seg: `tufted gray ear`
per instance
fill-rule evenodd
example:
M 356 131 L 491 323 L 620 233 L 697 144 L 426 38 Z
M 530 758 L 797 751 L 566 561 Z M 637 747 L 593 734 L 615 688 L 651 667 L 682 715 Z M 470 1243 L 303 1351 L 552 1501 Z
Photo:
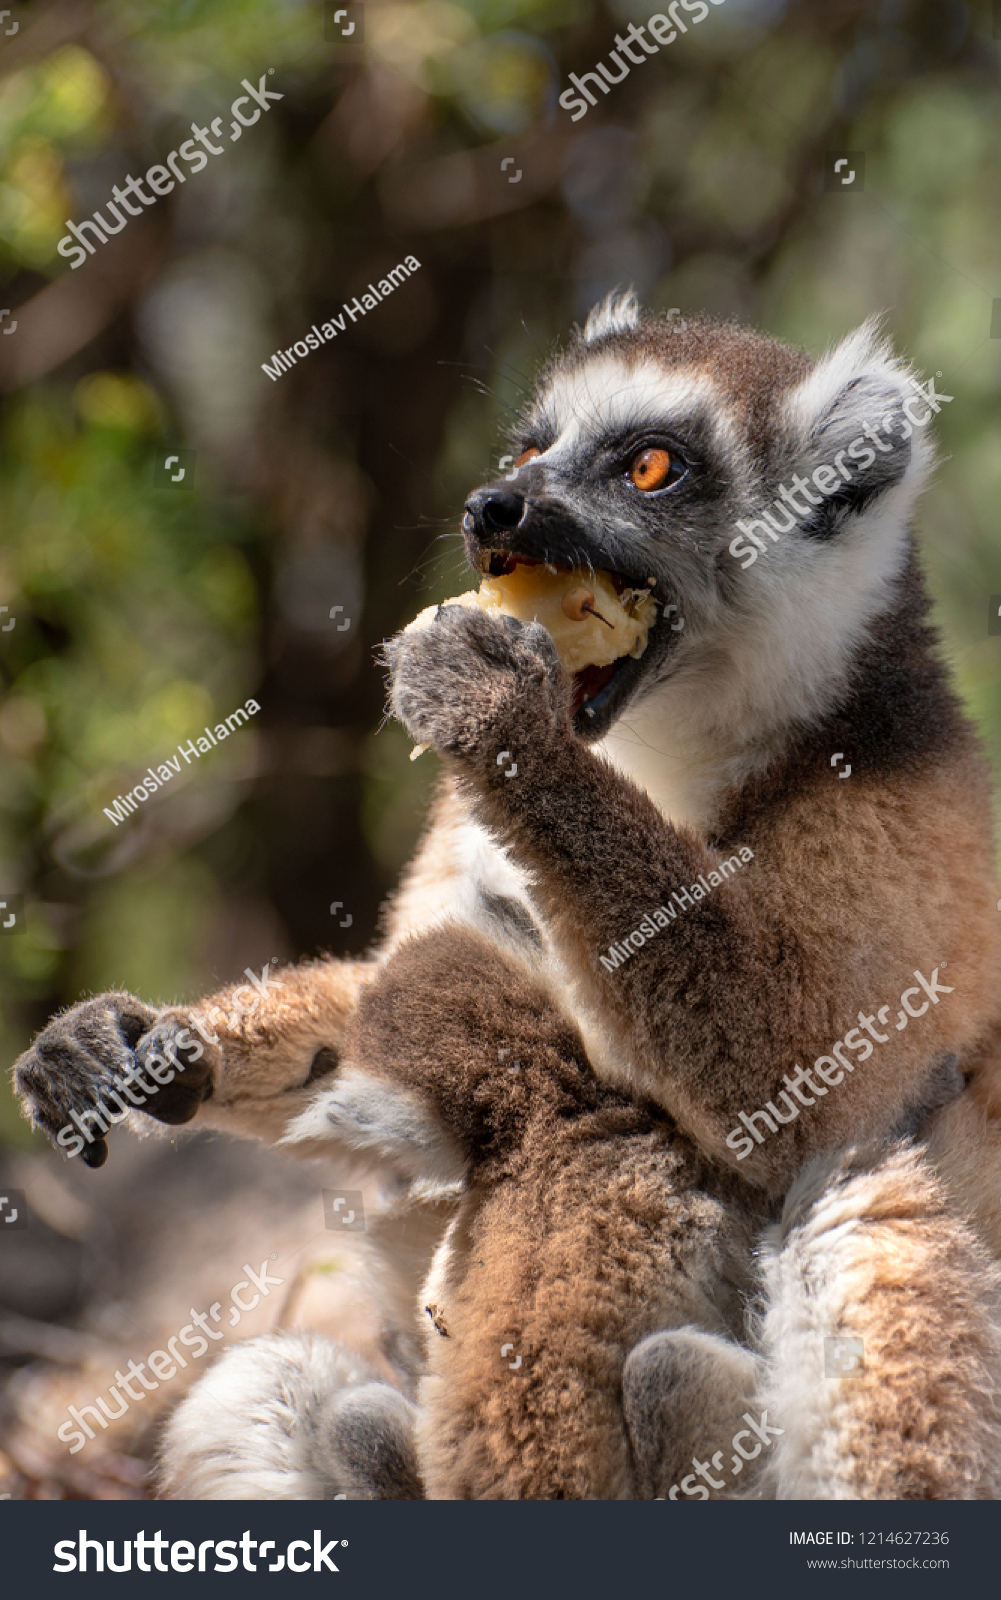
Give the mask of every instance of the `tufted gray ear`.
M 902 481 L 912 460 L 912 428 L 903 410 L 905 397 L 897 386 L 868 376 L 853 380 L 837 400 L 810 440 L 810 456 L 803 474 L 809 478 L 809 494 L 820 502 L 801 525 L 803 535 L 824 538 L 834 536 L 848 515 L 861 513 L 875 497 Z
M 797 473 L 807 484 L 800 494 L 809 511 L 798 521 L 801 535 L 824 539 L 836 535 L 849 518 L 860 515 L 878 497 L 898 488 L 909 502 L 918 494 L 932 457 L 932 447 L 924 432 L 934 414 L 907 364 L 897 359 L 880 335 L 878 323 L 871 319 L 825 356 L 786 400 L 786 434 Z

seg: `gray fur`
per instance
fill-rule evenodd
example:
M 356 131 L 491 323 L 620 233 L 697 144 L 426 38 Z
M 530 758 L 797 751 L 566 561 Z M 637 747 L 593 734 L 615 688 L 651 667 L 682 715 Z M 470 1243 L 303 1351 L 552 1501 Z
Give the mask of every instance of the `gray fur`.
M 281 1332 L 246 1341 L 226 1351 L 175 1410 L 165 1430 L 160 1453 L 159 1482 L 161 1493 L 171 1499 L 412 1499 L 424 1496 L 414 1446 L 415 1407 L 402 1393 L 379 1380 L 368 1362 L 333 1339 Z
M 693 1459 L 711 1458 L 722 1449 L 729 1465 L 731 1437 L 742 1425 L 742 1414 L 752 1404 L 759 1380 L 759 1364 L 751 1353 L 732 1342 L 692 1327 L 648 1336 L 629 1354 L 623 1373 L 623 1407 L 633 1455 L 637 1498 L 666 1499 L 685 1476 L 693 1473 Z M 754 1469 L 749 1466 L 742 1473 L 738 1487 L 746 1488 Z

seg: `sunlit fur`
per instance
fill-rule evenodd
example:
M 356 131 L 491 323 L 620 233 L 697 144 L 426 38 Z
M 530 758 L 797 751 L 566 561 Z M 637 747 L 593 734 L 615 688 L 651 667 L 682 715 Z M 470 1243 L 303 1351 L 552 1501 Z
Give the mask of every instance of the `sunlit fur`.
M 214 1086 L 197 1123 L 286 1143 L 305 1154 L 387 1161 L 411 1187 L 413 1226 L 403 1249 L 372 1229 L 387 1347 L 405 1351 L 392 1380 L 406 1397 L 429 1369 L 447 1370 L 447 1343 L 422 1310 L 428 1298 L 449 1314 L 463 1211 L 462 1156 L 412 1083 L 400 1097 L 408 1054 L 359 1060 L 315 1088 L 306 1082 L 317 1048 L 344 1049 L 362 993 L 377 1007 L 389 957 L 404 959 L 415 935 L 477 934 L 579 1029 L 597 1079 L 660 1105 L 704 1157 L 747 1186 L 747 1212 L 778 1205 L 807 1168 L 809 1188 L 768 1243 L 761 1345 L 772 1375 L 764 1397 L 781 1424 L 808 1393 L 811 1407 L 777 1442 L 761 1492 L 816 1498 L 994 1494 L 997 1420 L 985 1404 L 997 1366 L 995 1286 L 973 1229 L 1000 1251 L 998 1058 L 1001 958 L 987 768 L 939 665 L 910 518 L 932 461 L 931 428 L 916 428 L 859 480 L 856 497 L 788 530 L 745 570 L 729 551 L 737 527 L 772 506 L 782 486 L 830 461 L 869 425 L 898 416 L 911 373 L 869 323 L 818 359 L 734 324 L 646 317 L 630 294 L 610 297 L 548 366 L 511 439 L 514 450 L 539 449 L 517 480 L 571 536 L 580 560 L 653 579 L 685 627 L 656 629 L 634 693 L 600 747 L 584 748 L 528 696 L 519 706 L 521 738 L 537 737 L 545 758 L 524 760 L 518 794 L 497 782 L 493 743 L 450 758 L 428 832 L 388 909 L 384 938 L 370 961 L 286 969 L 287 988 L 248 1021 L 234 1014 L 205 1053 Z M 763 1105 L 794 1065 L 822 1055 L 854 1020 L 947 960 L 952 996 L 885 1046 L 876 1071 L 861 1071 L 738 1165 L 724 1138 L 738 1111 Z M 630 929 L 639 894 L 656 900 L 739 842 L 754 848 L 747 872 L 609 979 L 597 953 Z M 18 1066 L 27 1110 L 46 1126 L 90 1093 L 77 1044 L 78 1012 L 56 1019 Z M 469 637 L 464 660 L 415 671 L 407 692 L 446 738 L 449 719 L 503 714 L 502 698 Z M 200 1492 L 225 1494 L 257 1447 L 242 1429 L 199 1457 L 199 1384 L 166 1446 L 168 1493 L 199 1476 Z M 692 446 L 692 473 L 662 495 L 641 496 L 600 465 L 611 441 L 647 429 L 679 435 Z M 818 1390 L 819 1339 L 848 1330 L 863 1295 L 869 1384 Z M 908 1137 L 934 1099 L 943 1063 L 955 1062 L 971 1086 L 924 1127 L 942 1179 Z M 279 1391 L 291 1352 L 260 1342 L 245 1352 L 264 1394 Z M 103 1029 L 78 1035 L 97 1064 L 110 1052 L 126 1000 L 109 997 Z M 918 1297 L 905 1364 L 893 1354 L 903 1283 Z M 878 1397 L 883 1382 L 927 1431 L 921 1452 Z M 304 1381 L 288 1389 L 311 1429 L 328 1402 Z M 185 1007 L 149 1013 L 156 1037 L 185 1026 Z M 955 1353 L 959 1380 L 940 1403 L 938 1377 Z M 338 1393 L 354 1381 L 333 1362 L 329 1380 Z M 880 1266 L 879 1241 L 895 1252 L 896 1276 Z M 830 766 L 836 751 L 853 766 L 846 782 Z M 337 1428 L 324 1481 L 336 1482 Z M 523 1260 L 495 1238 L 498 1261 Z M 440 1437 L 460 1437 L 455 1411 Z M 643 1413 L 659 1428 L 655 1395 Z

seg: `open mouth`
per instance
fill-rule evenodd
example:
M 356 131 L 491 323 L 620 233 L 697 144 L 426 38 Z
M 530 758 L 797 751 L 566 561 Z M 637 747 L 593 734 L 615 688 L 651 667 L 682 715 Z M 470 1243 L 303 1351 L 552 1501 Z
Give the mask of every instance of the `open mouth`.
M 585 669 L 574 675 L 574 693 L 572 712 L 575 730 L 587 742 L 602 738 L 623 710 L 652 664 L 644 658 L 635 659 L 627 656 L 606 667 Z
M 543 568 L 548 575 L 542 585 L 551 595 L 541 595 L 537 620 L 544 622 L 553 635 L 562 662 L 573 683 L 572 711 L 576 732 L 588 741 L 603 736 L 651 665 L 648 654 L 654 633 L 660 626 L 652 579 L 639 580 L 608 569 L 576 569 L 505 550 L 484 550 L 478 565 L 486 580 L 511 578 L 521 568 Z M 530 621 L 533 608 L 533 584 L 521 584 L 520 609 L 515 613 Z M 576 648 L 582 621 L 589 625 L 588 637 L 598 648 Z M 555 608 L 551 597 L 563 589 L 562 601 Z M 567 588 L 567 579 L 578 581 Z

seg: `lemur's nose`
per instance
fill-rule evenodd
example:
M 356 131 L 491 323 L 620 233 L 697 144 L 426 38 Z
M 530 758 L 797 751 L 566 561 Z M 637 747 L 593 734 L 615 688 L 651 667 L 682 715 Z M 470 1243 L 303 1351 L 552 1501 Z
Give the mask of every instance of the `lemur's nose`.
M 509 531 L 519 526 L 525 516 L 526 502 L 524 495 L 512 488 L 493 486 L 474 492 L 466 504 L 463 525 L 466 532 L 475 532 L 480 535 Z

